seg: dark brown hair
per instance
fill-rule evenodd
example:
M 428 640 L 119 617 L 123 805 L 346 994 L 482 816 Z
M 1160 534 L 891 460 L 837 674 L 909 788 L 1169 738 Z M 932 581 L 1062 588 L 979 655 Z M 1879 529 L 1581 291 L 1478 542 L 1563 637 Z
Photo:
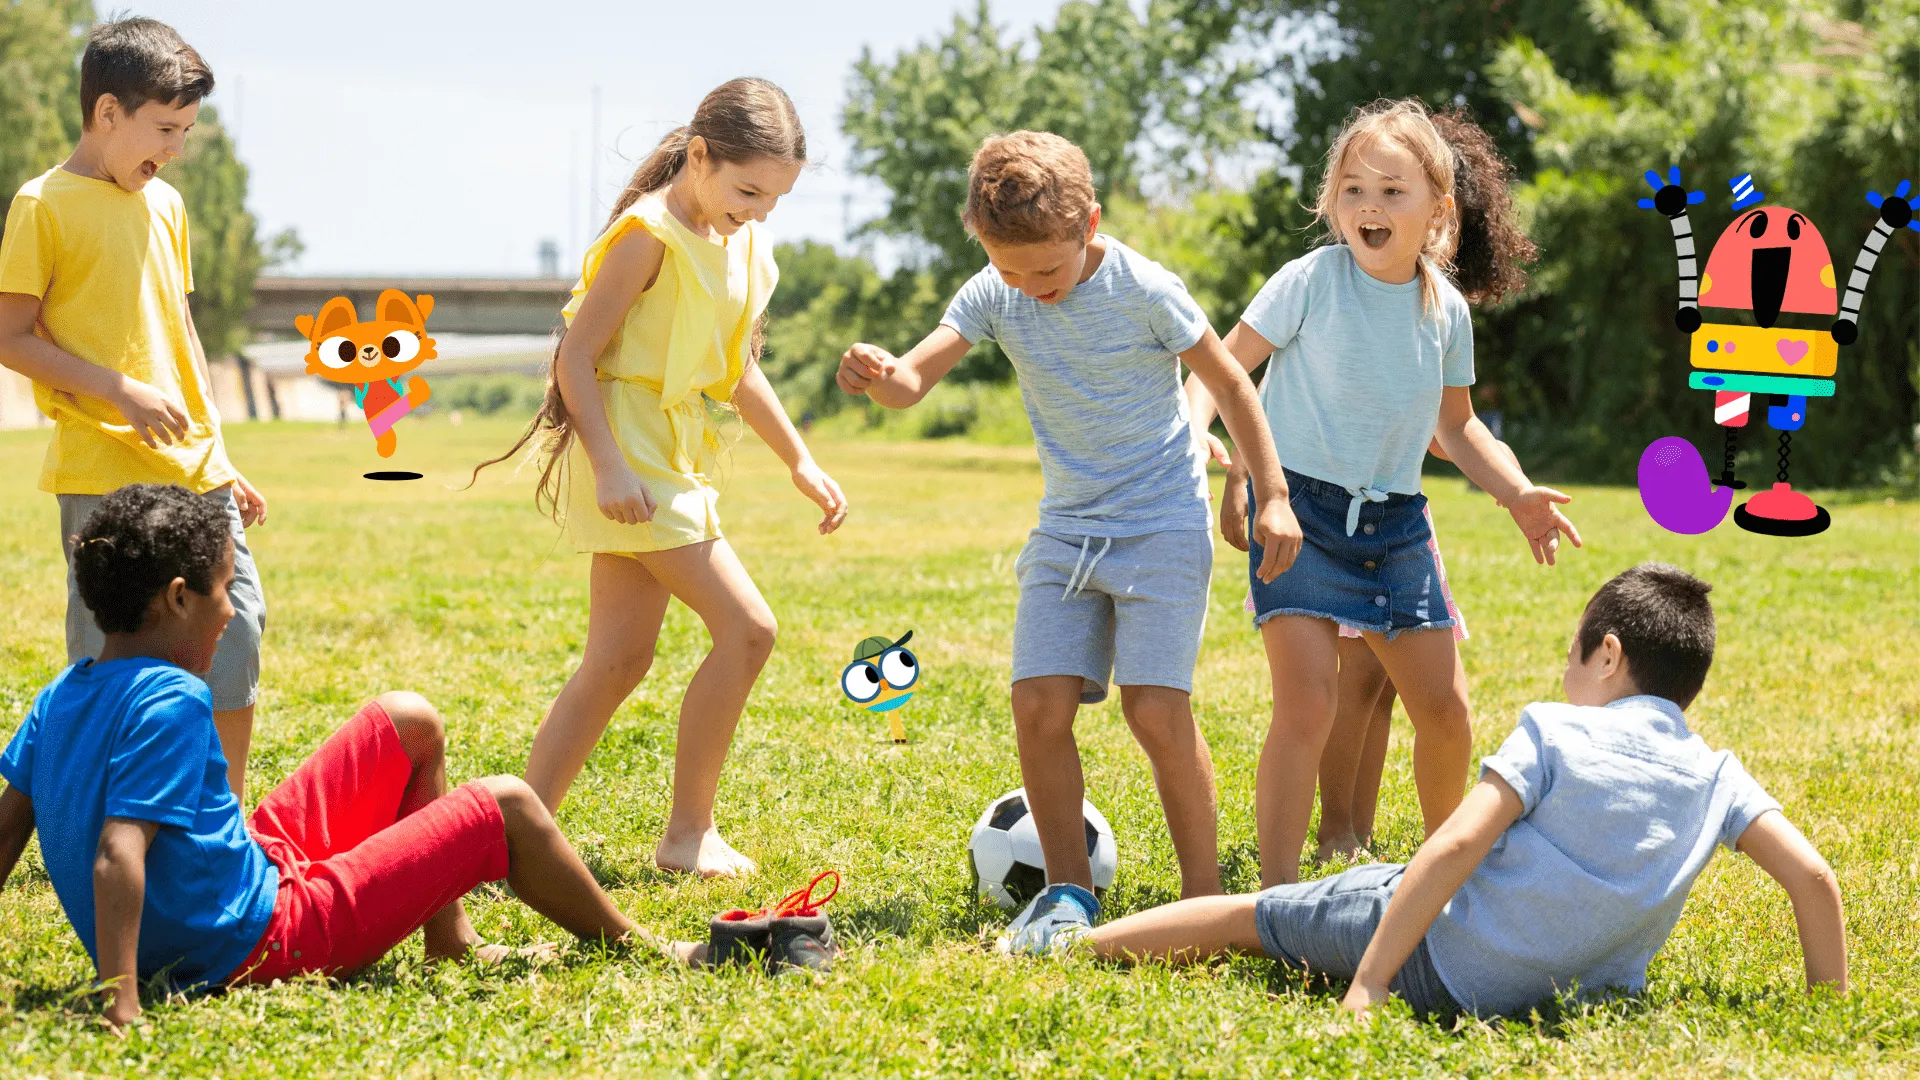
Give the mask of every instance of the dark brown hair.
M 687 164 L 690 141 L 697 136 L 704 141 L 709 162 L 743 163 L 764 158 L 789 163 L 806 162 L 805 133 L 789 96 L 772 82 L 757 78 L 736 78 L 716 88 L 703 98 L 689 123 L 668 133 L 640 165 L 615 202 L 602 232 L 612 228 L 638 199 L 667 186 Z M 557 328 L 545 398 L 539 411 L 512 447 L 501 455 L 475 466 L 469 487 L 481 469 L 511 457 L 539 436 L 539 452 L 544 459 L 535 501 L 558 520 L 566 454 L 575 432 L 557 380 L 557 362 L 566 327 Z M 749 348 L 749 361 L 757 360 L 764 344 L 765 314 L 756 321 Z
M 1684 709 L 1690 705 L 1701 689 L 1713 659 L 1717 624 L 1708 596 L 1713 586 L 1671 565 L 1647 561 L 1621 573 L 1602 586 L 1586 605 L 1577 633 L 1578 652 L 1583 663 L 1610 633 L 1620 640 L 1630 679 L 1640 692 L 1670 700 Z
M 1432 115 L 1433 124 L 1454 153 L 1454 194 L 1458 224 L 1458 242 L 1451 258 L 1450 279 L 1470 303 L 1493 303 L 1522 290 L 1528 280 L 1524 266 L 1536 259 L 1537 249 L 1515 220 L 1511 195 L 1513 168 L 1500 154 L 1490 135 L 1463 109 L 1454 108 Z
M 987 138 L 973 157 L 968 172 L 968 195 L 962 219 L 965 226 L 977 237 L 1011 245 L 1083 240 L 1096 199 L 1088 158 L 1078 146 L 1054 133 L 1023 130 Z
M 205 61 L 169 25 L 150 18 L 136 17 L 102 23 L 91 29 L 81 62 L 80 92 L 83 130 L 91 128 L 96 103 L 103 94 L 112 94 L 124 112 L 131 115 L 148 102 L 159 101 L 178 108 L 195 103 L 212 93 L 215 79 Z
M 77 590 L 102 633 L 133 633 L 141 629 L 150 601 L 177 577 L 202 596 L 212 592 L 213 576 L 231 542 L 229 521 L 221 506 L 178 485 L 132 484 L 108 494 L 84 521 L 78 534 L 69 538 Z

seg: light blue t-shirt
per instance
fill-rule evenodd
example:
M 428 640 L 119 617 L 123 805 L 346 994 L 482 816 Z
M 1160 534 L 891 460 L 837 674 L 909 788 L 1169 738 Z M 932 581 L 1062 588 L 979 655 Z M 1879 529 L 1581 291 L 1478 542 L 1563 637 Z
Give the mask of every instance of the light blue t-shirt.
M 961 287 L 942 320 L 971 343 L 996 340 L 1015 367 L 1045 480 L 1038 527 L 1059 534 L 1119 538 L 1173 530 L 1209 530 L 1211 525 L 1203 458 L 1193 437 L 1177 356 L 1202 340 L 1209 322 L 1178 276 L 1113 239 L 1102 236 L 1107 250 L 1093 275 L 1056 304 L 1044 304 L 1007 285 L 990 264 Z
M 1262 287 L 1241 320 L 1276 347 L 1261 396 L 1281 462 L 1289 469 L 1344 487 L 1351 492 L 1419 494 L 1422 461 L 1437 423 L 1443 388 L 1474 383 L 1472 326 L 1467 302 L 1452 284 L 1437 274 L 1439 301 L 1435 311 L 1422 312 L 1421 275 L 1402 285 L 1383 282 L 1362 271 L 1345 243 L 1319 247 L 1282 267 Z
M 1719 844 L 1731 849 L 1756 817 L 1779 806 L 1744 769 L 1730 750 L 1714 751 L 1689 730 L 1680 707 L 1665 698 L 1635 695 L 1600 708 L 1538 702 L 1524 709 L 1518 726 L 1495 754 L 1482 759 L 1482 769 L 1499 775 L 1520 797 L 1525 809 L 1438 916 L 1425 939 L 1436 970 L 1456 1001 L 1481 1014 L 1515 1012 L 1546 1000 L 1578 983 L 1583 998 L 1616 987 L 1636 992 L 1644 987 L 1647 966 L 1675 926 L 1691 886 Z
M 45 865 L 64 912 L 87 952 L 97 962 L 93 867 L 105 818 L 120 817 L 159 825 L 145 859 L 145 889 L 137 950 L 137 970 L 142 981 L 164 970 L 176 989 L 223 981 L 242 965 L 268 928 L 280 875 L 243 825 L 238 801 L 230 789 L 206 683 L 165 660 L 130 657 L 103 663 L 85 659 L 63 671 L 39 695 L 0 759 L 0 777 L 30 798 Z

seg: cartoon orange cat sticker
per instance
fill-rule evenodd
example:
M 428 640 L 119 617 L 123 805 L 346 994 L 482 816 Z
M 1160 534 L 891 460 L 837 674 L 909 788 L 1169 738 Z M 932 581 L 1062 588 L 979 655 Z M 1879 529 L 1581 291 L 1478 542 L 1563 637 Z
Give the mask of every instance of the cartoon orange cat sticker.
M 423 377 L 402 378 L 425 361 L 436 356 L 434 340 L 425 333 L 425 323 L 434 306 L 433 296 L 423 294 L 413 299 L 397 289 L 387 289 L 376 299 L 376 319 L 362 323 L 348 297 L 336 297 L 327 301 L 317 317 L 296 316 L 295 328 L 312 343 L 307 356 L 307 373 L 350 386 L 376 440 L 377 454 L 387 458 L 394 454 L 398 438 L 393 429 L 396 421 L 430 398 L 430 388 Z

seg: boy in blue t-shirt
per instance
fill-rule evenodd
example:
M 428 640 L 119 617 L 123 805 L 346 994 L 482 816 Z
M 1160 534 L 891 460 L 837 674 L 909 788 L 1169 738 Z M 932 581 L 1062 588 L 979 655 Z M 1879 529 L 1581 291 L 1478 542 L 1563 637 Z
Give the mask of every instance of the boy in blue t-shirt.
M 423 697 L 386 693 L 369 703 L 243 820 L 215 729 L 206 673 L 233 610 L 226 591 L 234 579 L 234 548 L 222 508 L 177 485 L 134 484 L 106 496 L 72 541 L 79 592 L 106 637 L 101 656 L 72 664 L 41 692 L 0 758 L 0 887 L 38 828 L 45 867 L 65 913 L 96 966 L 112 1024 L 123 1026 L 140 1012 L 136 983 L 161 975 L 175 988 L 359 970 L 424 926 L 428 957 L 499 956 L 506 950 L 481 944 L 458 899 L 479 882 L 507 878 L 528 905 L 583 939 L 654 941 L 614 908 L 524 781 L 494 776 L 447 790 L 444 726 Z M 694 946 L 657 943 L 684 961 L 698 957 Z
M 1149 759 L 1181 870 L 1183 897 L 1220 892 L 1212 763 L 1188 700 L 1207 611 L 1213 558 L 1207 483 L 1179 374 L 1183 362 L 1220 402 L 1220 414 L 1248 464 L 1259 501 L 1253 531 L 1267 550 L 1258 577 L 1268 582 L 1288 567 L 1301 543 L 1282 472 L 1250 382 L 1177 276 L 1098 231 L 1101 216 L 1085 154 L 1059 135 L 1022 131 L 986 139 L 970 165 L 965 222 L 991 261 L 955 295 L 940 325 L 902 358 L 863 342 L 847 350 L 836 377 L 840 387 L 894 409 L 915 405 L 976 343 L 998 341 L 1017 373 L 1045 482 L 1038 523 L 1013 566 L 1021 588 L 1013 633 L 1011 704 L 1025 793 L 1042 847 L 1049 884 L 1012 923 L 1005 945 L 1018 952 L 1040 951 L 1057 929 L 1090 925 L 1098 916 L 1082 814 L 1084 784 L 1073 728 L 1079 705 L 1104 700 L 1109 681 L 1120 686 L 1124 719 Z
M 1115 960 L 1154 957 L 1185 962 L 1221 953 L 1260 951 L 1284 962 L 1352 981 L 1342 1004 L 1361 1012 L 1398 993 L 1419 1011 L 1459 1009 L 1483 1015 L 1516 1012 L 1561 993 L 1643 989 L 1648 964 L 1676 924 L 1690 887 L 1718 845 L 1747 854 L 1787 890 L 1795 912 L 1809 986 L 1848 987 L 1841 896 L 1832 869 L 1729 750 L 1712 751 L 1688 729 L 1682 710 L 1698 694 L 1712 661 L 1715 631 L 1708 585 L 1671 566 L 1647 562 L 1616 576 L 1590 599 L 1571 646 L 1563 681 L 1569 704 L 1534 703 L 1498 752 L 1482 760 L 1482 779 L 1408 864 L 1364 865 L 1327 878 L 1239 896 L 1182 900 L 1067 938 Z

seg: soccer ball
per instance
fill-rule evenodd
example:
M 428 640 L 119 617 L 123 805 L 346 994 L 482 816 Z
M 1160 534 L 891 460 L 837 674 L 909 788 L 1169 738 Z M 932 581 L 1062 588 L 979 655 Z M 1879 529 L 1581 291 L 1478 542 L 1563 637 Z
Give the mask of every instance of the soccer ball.
M 973 828 L 968 846 L 969 862 L 976 893 L 1003 908 L 1013 910 L 1023 907 L 1044 889 L 1047 878 L 1039 839 L 1022 787 L 1004 795 L 990 803 Z M 1096 896 L 1112 885 L 1116 873 L 1117 849 L 1111 827 L 1098 809 L 1083 799 L 1084 830 Z

